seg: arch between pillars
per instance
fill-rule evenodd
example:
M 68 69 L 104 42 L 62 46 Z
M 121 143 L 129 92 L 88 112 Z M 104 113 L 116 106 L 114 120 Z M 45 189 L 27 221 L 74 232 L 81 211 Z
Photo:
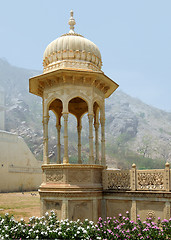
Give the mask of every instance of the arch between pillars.
M 73 114 L 77 119 L 77 127 L 78 143 L 78 164 L 82 164 L 81 151 L 81 135 L 82 125 L 81 120 L 83 115 L 88 112 L 88 104 L 83 98 L 79 97 L 75 97 L 71 99 L 70 100 L 68 103 L 68 109 L 69 113 Z
M 52 101 L 50 103 L 48 107 L 48 111 L 51 111 L 49 110 L 53 111 L 53 112 L 56 116 L 58 119 L 58 120 L 60 124 L 60 119 L 62 115 L 63 108 L 63 104 L 61 100 L 56 98 L 57 99 L 55 99 Z
M 52 102 L 54 102 L 56 100 L 60 100 L 62 103 L 63 108 L 64 106 L 64 99 L 58 94 L 54 94 L 52 95 L 46 99 L 44 99 L 44 104 L 43 105 L 44 111 L 44 115 L 48 115 L 49 108 Z
M 77 98 L 79 98 L 86 102 L 88 107 L 88 111 L 89 113 L 93 113 L 92 104 L 92 100 L 85 95 L 84 93 L 78 94 L 78 92 L 74 92 L 70 94 L 65 100 L 67 105 L 69 105 L 69 103 L 72 99 Z
M 96 101 L 95 101 L 93 105 L 94 118 L 94 122 L 95 136 L 95 164 L 100 164 L 99 153 L 99 119 L 100 107 Z
M 95 150 L 96 148 L 95 154 L 96 152 L 95 163 L 98 164 L 99 164 L 99 144 L 98 140 L 99 136 L 99 125 L 101 125 L 101 164 L 105 166 L 106 165 L 105 152 L 105 110 L 104 99 L 102 100 L 95 98 L 94 99 L 93 110 L 94 114 L 94 118 L 95 136 Z M 99 112 L 100 114 L 100 120 L 99 117 Z
M 60 137 L 61 123 L 61 119 L 63 107 L 63 103 L 62 103 L 61 99 L 56 98 L 52 98 L 50 102 L 47 105 L 48 108 L 47 109 L 46 113 L 49 117 L 49 111 L 51 111 L 55 114 L 56 118 L 56 122 L 57 138 L 57 163 L 60 164 L 61 162 L 61 148 Z M 48 155 L 48 147 L 46 149 L 46 155 Z M 47 142 L 46 144 L 48 145 L 48 136 L 47 138 Z M 46 127 L 48 129 L 48 123 Z M 47 133 L 49 131 L 47 130 L 46 130 Z
M 93 163 L 100 164 L 98 163 L 100 162 L 96 160 L 94 163 L 93 144 L 93 137 L 92 126 L 93 128 L 92 116 L 94 119 L 94 115 L 96 115 L 95 111 L 93 111 L 93 106 L 95 102 L 97 104 L 99 109 L 100 109 L 101 115 L 100 119 L 101 127 L 103 124 L 103 130 L 104 128 L 104 120 L 105 118 L 103 113 L 104 111 L 104 101 L 102 101 L 102 99 L 97 98 L 89 99 L 86 95 L 81 93 L 81 95 L 75 92 L 74 92 L 64 99 L 59 97 L 55 94 L 51 96 L 46 100 L 44 102 L 44 117 L 46 117 L 50 114 L 48 114 L 49 110 L 52 110 L 55 114 L 57 118 L 57 122 L 56 126 L 58 126 L 58 136 L 60 136 L 60 120 L 60 119 L 63 114 L 65 126 L 68 124 L 68 114 L 69 112 L 76 116 L 78 121 L 77 130 L 79 133 L 78 145 L 80 145 L 80 149 L 81 149 L 81 120 L 82 116 L 87 112 L 88 112 L 89 124 L 89 152 L 91 152 L 90 156 L 89 154 L 89 159 L 92 158 L 89 161 L 90 164 L 95 164 Z M 86 107 L 84 106 L 82 111 L 78 113 L 71 108 L 71 110 L 69 105 L 73 103 L 73 99 L 77 100 L 79 99 L 83 100 L 79 104 L 85 103 Z M 103 149 L 102 153 L 103 157 L 103 163 L 104 161 L 104 130 L 101 142 L 102 140 Z M 66 140 L 68 139 L 67 127 L 66 128 Z M 58 139 L 58 145 L 60 145 L 60 137 Z M 60 163 L 60 157 L 58 157 L 58 163 Z M 95 119 L 94 123 L 97 123 L 97 120 Z M 68 143 L 66 143 L 67 147 L 66 147 L 68 150 Z M 68 156 L 67 149 L 66 151 L 66 155 Z M 79 150 L 80 154 L 78 155 L 81 155 L 81 151 L 82 150 Z M 69 163 L 68 159 L 65 163 Z M 81 163 L 81 160 L 79 160 L 79 163 Z M 59 107 L 59 103 L 60 101 L 60 105 Z M 59 149 L 58 152 L 60 152 Z M 78 158 L 81 159 L 81 157 Z

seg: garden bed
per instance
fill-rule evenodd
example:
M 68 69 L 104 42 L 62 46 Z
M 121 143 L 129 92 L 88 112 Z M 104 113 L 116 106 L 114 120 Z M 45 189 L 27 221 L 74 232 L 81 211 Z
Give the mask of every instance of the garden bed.
M 90 240 L 101 239 L 106 240 L 115 239 L 119 240 L 136 239 L 160 239 L 164 240 L 167 239 L 171 239 L 171 219 L 167 220 L 165 218 L 162 222 L 159 218 L 156 224 L 149 217 L 146 221 L 142 222 L 139 216 L 136 223 L 130 220 L 129 214 L 127 211 L 126 216 L 119 215 L 118 218 L 113 217 L 113 218 L 109 217 L 105 220 L 99 217 L 99 221 L 95 223 L 86 219 L 83 223 L 79 220 L 75 221 L 64 220 L 58 221 L 55 212 L 51 211 L 51 214 L 46 213 L 45 216 L 39 218 L 32 216 L 27 223 L 22 219 L 20 221 L 16 221 L 13 217 L 6 213 L 4 217 L 0 217 L 0 239 L 66 239 L 73 239 L 78 240 L 85 239 Z

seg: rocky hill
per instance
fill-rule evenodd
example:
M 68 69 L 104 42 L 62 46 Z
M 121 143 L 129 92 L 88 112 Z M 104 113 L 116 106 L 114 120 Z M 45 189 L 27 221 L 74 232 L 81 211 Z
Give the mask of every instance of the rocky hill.
M 133 161 L 140 167 L 163 167 L 164 161 L 171 161 L 171 113 L 165 112 L 148 105 L 137 99 L 133 98 L 121 91 L 116 91 L 110 98 L 106 100 L 106 153 L 108 164 L 114 167 L 130 167 Z M 12 66 L 6 61 L 0 58 L 0 86 L 4 88 L 6 97 L 6 130 L 17 133 L 23 137 L 32 151 L 39 160 L 42 159 L 42 146 L 43 142 L 42 119 L 42 112 L 41 99 L 29 93 L 28 88 L 29 82 L 29 78 L 40 73 L 39 71 L 23 69 Z M 76 122 L 74 118 L 70 116 L 69 141 L 69 152 L 71 161 L 75 161 L 77 153 L 77 145 Z M 56 158 L 56 138 L 55 119 L 52 113 L 50 114 L 49 143 L 49 155 L 53 162 Z M 83 158 L 85 162 L 88 155 L 88 135 L 86 130 L 83 126 L 82 137 L 82 142 L 83 144 L 82 151 Z M 88 124 L 85 115 L 83 123 L 84 127 Z

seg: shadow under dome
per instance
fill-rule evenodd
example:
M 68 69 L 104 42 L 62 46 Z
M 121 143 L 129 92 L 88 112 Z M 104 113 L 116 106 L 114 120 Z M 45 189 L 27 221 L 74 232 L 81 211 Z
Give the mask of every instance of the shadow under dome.
M 69 112 L 76 116 L 76 117 L 80 118 L 84 113 L 88 112 L 88 106 L 86 102 L 82 99 L 78 97 L 71 99 L 69 102 L 68 106 Z

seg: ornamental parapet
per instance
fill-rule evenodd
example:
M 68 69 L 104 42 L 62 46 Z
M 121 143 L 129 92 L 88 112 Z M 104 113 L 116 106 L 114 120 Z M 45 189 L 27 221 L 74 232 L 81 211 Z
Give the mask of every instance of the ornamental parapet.
M 44 164 L 43 166 L 42 164 L 43 176 L 43 182 L 39 189 L 40 192 L 45 191 L 52 191 L 52 189 L 55 191 L 66 191 L 64 192 L 71 191 L 102 191 L 102 172 L 104 168 L 103 166 L 99 165 L 93 165 L 73 164 Z
M 103 190 L 124 191 L 163 191 L 167 192 L 171 191 L 171 172 L 170 167 L 168 163 L 165 164 L 165 169 L 140 170 L 137 170 L 135 164 L 132 165 L 132 169 L 130 170 L 113 170 L 109 169 L 103 170 Z

